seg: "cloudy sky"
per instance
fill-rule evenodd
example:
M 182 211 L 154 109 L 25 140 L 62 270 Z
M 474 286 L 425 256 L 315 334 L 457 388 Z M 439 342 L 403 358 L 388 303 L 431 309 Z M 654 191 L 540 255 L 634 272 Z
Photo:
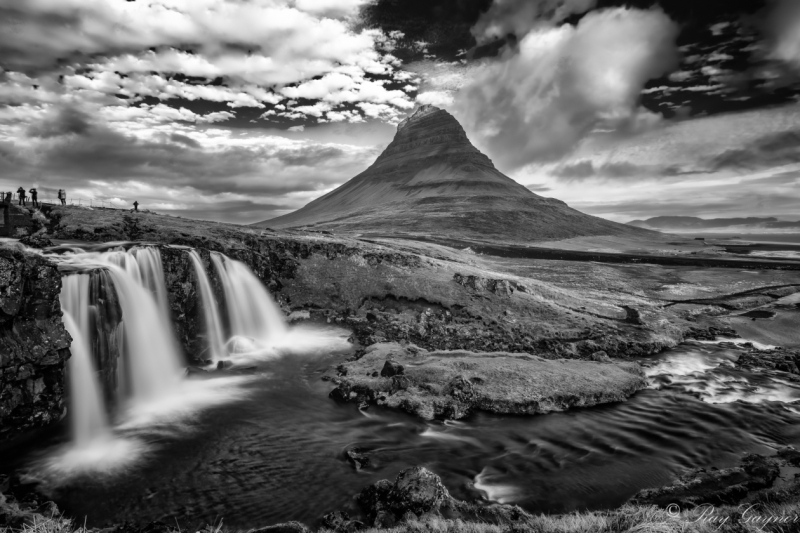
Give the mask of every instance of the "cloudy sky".
M 393 138 L 396 124 L 421 103 L 437 104 L 457 116 L 475 144 L 492 158 L 498 168 L 538 194 L 560 198 L 583 211 L 621 221 L 660 215 L 800 217 L 800 1 L 789 0 L 0 0 L 0 187 L 37 186 L 45 199 L 64 187 L 71 199 L 124 207 L 138 199 L 142 207 L 175 215 L 242 223 L 260 221 L 292 211 L 364 170 Z

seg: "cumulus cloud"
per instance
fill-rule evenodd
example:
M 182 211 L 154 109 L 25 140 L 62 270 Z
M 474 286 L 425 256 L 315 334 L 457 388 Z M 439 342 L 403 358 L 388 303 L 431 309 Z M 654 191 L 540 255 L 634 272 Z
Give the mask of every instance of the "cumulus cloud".
M 676 41 L 678 27 L 661 11 L 617 8 L 590 12 L 575 26 L 567 24 L 556 27 L 544 27 L 532 30 L 514 48 L 508 47 L 497 60 L 489 60 L 471 72 L 469 82 L 455 95 L 454 112 L 479 146 L 487 150 L 504 168 L 516 168 L 537 160 L 554 159 L 569 151 L 580 139 L 600 125 L 607 129 L 639 129 L 651 125 L 658 117 L 638 106 L 640 92 L 647 81 L 671 72 L 678 64 Z
M 335 62 L 360 56 L 367 62 L 375 59 L 372 39 L 368 32 L 352 33 L 344 21 L 329 17 L 333 14 L 348 15 L 363 2 L 352 0 L 340 3 L 305 0 L 290 2 L 274 0 L 257 0 L 246 2 L 230 2 L 222 0 L 152 0 L 144 2 L 122 2 L 115 0 L 7 0 L 3 5 L 0 20 L 0 58 L 14 70 L 49 67 L 60 59 L 73 56 L 144 50 L 153 48 L 192 45 L 206 54 L 215 55 L 229 50 L 231 45 L 265 51 L 274 60 L 273 71 L 279 72 L 297 59 L 306 66 L 316 64 L 324 68 Z
M 401 62 L 386 48 L 396 38 L 377 29 L 354 29 L 353 19 L 368 0 L 154 0 L 130 2 L 119 0 L 9 0 L 0 4 L 0 103 L 63 103 L 64 98 L 96 102 L 105 99 L 108 105 L 128 105 L 144 98 L 196 100 L 223 103 L 234 109 L 242 107 L 265 108 L 292 99 L 284 108 L 291 108 L 300 99 L 322 100 L 324 111 L 336 113 L 330 120 L 360 121 L 361 115 L 352 104 L 365 102 L 409 109 L 414 101 L 403 90 L 389 89 L 384 84 L 395 75 Z M 314 103 L 302 102 L 297 109 L 284 109 L 286 119 L 321 118 Z M 215 83 L 196 83 L 198 78 Z M 346 105 L 351 114 L 340 113 Z
M 595 7 L 596 0 L 494 0 L 488 11 L 483 14 L 471 31 L 478 42 L 482 43 L 504 37 L 511 33 L 520 39 L 534 28 L 539 27 L 546 23 L 558 23 L 573 14 L 584 13 Z

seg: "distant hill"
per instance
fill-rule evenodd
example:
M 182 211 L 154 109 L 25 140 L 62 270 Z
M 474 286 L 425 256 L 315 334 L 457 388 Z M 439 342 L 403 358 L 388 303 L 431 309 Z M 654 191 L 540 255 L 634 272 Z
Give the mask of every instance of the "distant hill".
M 598 235 L 648 236 L 646 231 L 585 214 L 571 208 L 560 200 L 538 196 L 497 170 L 490 159 L 472 145 L 457 120 L 447 112 L 433 106 L 422 106 L 400 124 L 394 140 L 368 169 L 333 191 L 313 201 L 298 211 L 252 225 L 264 228 L 311 227 L 339 232 L 394 234 L 523 242 Z
M 627 225 L 648 229 L 664 231 L 680 231 L 692 230 L 696 231 L 707 230 L 717 230 L 727 228 L 736 229 L 744 227 L 763 231 L 797 228 L 800 232 L 800 221 L 782 221 L 772 217 L 761 218 L 757 217 L 725 218 L 705 219 L 697 217 L 679 216 L 661 216 L 643 220 L 633 220 Z

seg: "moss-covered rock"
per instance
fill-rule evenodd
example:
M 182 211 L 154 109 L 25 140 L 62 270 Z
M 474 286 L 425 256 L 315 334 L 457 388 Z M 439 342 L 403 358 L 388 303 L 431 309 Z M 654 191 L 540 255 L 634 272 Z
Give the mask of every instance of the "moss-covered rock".
M 339 376 L 331 378 L 339 383 L 330 396 L 336 400 L 357 403 L 364 407 L 374 404 L 403 410 L 426 419 L 440 418 L 457 419 L 465 417 L 477 410 L 499 413 L 522 414 L 544 413 L 624 400 L 647 385 L 642 372 L 636 363 L 595 362 L 568 360 L 549 360 L 526 354 L 498 353 L 476 353 L 463 351 L 431 352 L 414 346 L 395 343 L 380 343 L 369 347 L 360 359 L 340 365 L 337 369 Z M 383 375 L 378 372 L 389 362 L 404 368 L 403 374 Z
M 69 356 L 68 348 L 71 340 L 62 323 L 59 297 L 61 277 L 55 265 L 38 254 L 27 252 L 20 246 L 7 245 L 0 248 L 0 440 L 12 437 L 27 429 L 44 426 L 61 418 L 65 411 L 64 378 L 66 361 Z

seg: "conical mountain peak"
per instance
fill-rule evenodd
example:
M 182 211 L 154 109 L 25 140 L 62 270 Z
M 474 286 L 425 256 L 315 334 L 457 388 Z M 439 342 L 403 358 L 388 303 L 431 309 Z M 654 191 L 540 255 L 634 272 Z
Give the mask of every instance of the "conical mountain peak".
M 479 165 L 494 169 L 492 161 L 471 144 L 464 130 L 456 119 L 448 112 L 432 105 L 423 105 L 418 108 L 408 117 L 399 124 L 395 138 L 370 168 L 376 169 L 407 159 L 424 159 L 433 164 L 449 161 L 454 164 L 464 163 L 465 159 Z
M 422 235 L 439 234 L 454 237 L 522 241 L 590 235 L 628 233 L 636 229 L 577 212 L 559 200 L 540 197 L 497 170 L 490 159 L 473 146 L 459 122 L 447 111 L 431 105 L 422 105 L 399 124 L 394 139 L 368 169 L 333 191 L 315 200 L 296 212 L 255 225 L 261 227 L 285 227 L 308 226 L 351 232 L 374 231 Z
M 398 124 L 398 132 L 403 129 L 408 125 L 414 124 L 420 121 L 424 118 L 430 115 L 443 114 L 457 122 L 449 113 L 435 106 L 426 103 L 425 105 L 419 106 L 414 112 Z

